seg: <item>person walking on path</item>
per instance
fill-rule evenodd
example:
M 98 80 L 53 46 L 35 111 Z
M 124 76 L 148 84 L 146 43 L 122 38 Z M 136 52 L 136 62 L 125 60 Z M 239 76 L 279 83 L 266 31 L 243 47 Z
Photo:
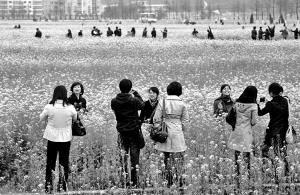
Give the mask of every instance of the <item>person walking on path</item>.
M 121 159 L 121 163 L 125 162 L 125 170 L 122 170 L 121 175 L 125 171 L 128 176 L 127 163 L 127 156 L 130 156 L 131 168 L 131 183 L 129 182 L 124 183 L 124 185 L 129 186 L 132 184 L 135 188 L 138 184 L 138 170 L 140 150 L 143 147 L 140 132 L 140 122 L 138 112 L 140 110 L 144 107 L 144 103 L 141 97 L 138 92 L 132 89 L 132 83 L 129 79 L 124 79 L 119 83 L 119 87 L 121 92 L 116 97 L 112 99 L 111 103 L 111 107 L 114 112 L 116 119 L 117 123 L 116 127 L 119 135 L 118 138 L 118 144 L 121 150 L 125 150 L 125 158 L 123 162 Z M 127 181 L 127 178 L 124 179 Z
M 189 119 L 188 110 L 186 105 L 180 97 L 182 94 L 182 87 L 180 83 L 176 82 L 173 82 L 168 85 L 167 90 L 168 96 L 164 100 L 160 101 L 157 107 L 154 117 L 153 121 L 155 126 L 160 125 L 162 120 L 163 112 L 163 108 L 166 114 L 165 122 L 167 127 L 168 135 L 166 142 L 162 143 L 156 142 L 155 149 L 159 151 L 164 153 L 164 159 L 165 169 L 164 174 L 166 178 L 168 187 L 172 186 L 176 182 L 178 182 L 180 187 L 182 187 L 184 182 L 182 176 L 184 172 L 184 153 L 187 148 L 185 141 L 184 134 L 188 129 L 189 123 Z
M 63 169 L 63 174 L 60 169 L 58 188 L 58 192 L 63 191 L 67 191 L 67 184 L 69 172 L 69 158 L 70 148 L 72 137 L 72 120 L 77 120 L 77 113 L 73 105 L 68 105 L 67 94 L 67 89 L 63 86 L 57 86 L 54 90 L 53 97 L 49 104 L 46 105 L 43 111 L 40 115 L 40 121 L 48 121 L 44 134 L 43 138 L 48 139 L 47 147 L 46 174 L 45 193 L 53 193 L 53 180 L 52 175 L 55 170 L 57 156 L 59 153 L 59 164 Z
M 248 178 L 250 178 L 250 153 L 252 150 L 254 140 L 253 133 L 253 126 L 257 124 L 257 120 L 258 116 L 257 111 L 258 110 L 257 105 L 257 88 L 253 86 L 248 86 L 237 100 L 232 109 L 234 109 L 236 113 L 236 124 L 231 133 L 229 139 L 228 143 L 228 147 L 235 151 L 235 161 L 236 169 L 238 184 L 239 186 L 239 179 L 241 171 L 241 167 L 239 161 L 240 158 L 245 162 Z

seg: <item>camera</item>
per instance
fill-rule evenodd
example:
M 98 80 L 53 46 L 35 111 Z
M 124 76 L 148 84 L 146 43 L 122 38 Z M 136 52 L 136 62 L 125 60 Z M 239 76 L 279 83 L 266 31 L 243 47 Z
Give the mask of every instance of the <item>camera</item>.
M 266 100 L 266 98 L 265 97 L 261 97 L 260 100 L 260 102 L 265 102 Z

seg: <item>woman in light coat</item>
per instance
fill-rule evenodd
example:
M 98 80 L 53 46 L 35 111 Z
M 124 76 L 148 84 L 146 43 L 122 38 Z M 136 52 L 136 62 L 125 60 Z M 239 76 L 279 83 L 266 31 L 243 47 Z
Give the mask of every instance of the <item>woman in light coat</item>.
M 187 108 L 184 102 L 179 98 L 182 94 L 182 87 L 180 83 L 176 82 L 173 82 L 168 85 L 167 90 L 168 95 L 165 99 L 165 104 L 166 118 L 165 120 L 168 132 L 168 137 L 166 143 L 156 143 L 155 149 L 164 153 L 165 173 L 166 179 L 169 187 L 174 183 L 173 176 L 175 174 L 178 176 L 175 178 L 180 178 L 183 172 L 184 151 L 187 149 L 184 136 L 184 132 L 188 129 L 189 119 Z M 160 125 L 163 113 L 163 101 L 160 101 L 157 107 L 153 120 L 155 125 Z M 179 184 L 182 185 L 182 179 Z M 176 169 L 172 169 L 173 166 Z
M 53 182 L 52 173 L 55 169 L 56 164 L 57 154 L 59 154 L 59 164 L 64 168 L 64 174 L 60 174 L 58 188 L 58 192 L 67 190 L 67 185 L 69 170 L 69 158 L 70 148 L 72 137 L 72 120 L 77 120 L 77 113 L 73 105 L 69 105 L 67 99 L 67 89 L 63 86 L 57 86 L 54 90 L 53 97 L 49 104 L 46 105 L 43 111 L 40 115 L 40 121 L 48 121 L 44 134 L 43 138 L 48 139 L 47 148 L 46 173 L 45 193 L 53 193 Z
M 257 88 L 254 86 L 248 86 L 237 100 L 233 108 L 236 110 L 236 124 L 234 129 L 231 133 L 228 144 L 228 147 L 235 151 L 235 160 L 237 171 L 238 176 L 240 173 L 240 167 L 238 163 L 238 158 L 244 158 L 249 176 L 250 166 L 250 153 L 252 149 L 253 139 L 253 126 L 257 124 L 258 108 L 256 101 L 257 97 Z

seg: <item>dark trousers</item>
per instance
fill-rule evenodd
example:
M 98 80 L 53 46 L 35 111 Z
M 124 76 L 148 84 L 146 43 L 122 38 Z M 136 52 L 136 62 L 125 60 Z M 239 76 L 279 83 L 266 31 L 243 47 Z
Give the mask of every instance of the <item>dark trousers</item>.
M 179 186 L 182 187 L 183 183 L 183 179 L 182 176 L 184 172 L 184 154 L 183 152 L 173 153 L 168 152 L 164 152 L 164 156 L 165 172 L 164 174 L 167 181 L 167 183 L 168 187 L 172 186 L 175 183 L 179 182 Z M 173 178 L 174 175 L 176 175 L 176 179 Z
M 287 146 L 285 142 L 285 134 L 279 135 L 281 134 L 279 134 L 272 136 L 271 136 L 267 134 L 265 138 L 264 144 L 262 148 L 262 157 L 265 158 L 271 159 L 272 163 L 276 167 L 275 157 L 277 157 L 282 160 L 283 160 L 285 168 L 285 175 L 288 176 L 289 172 L 289 167 L 287 159 Z M 278 182 L 279 178 L 275 167 L 275 178 L 276 182 Z M 272 146 L 274 152 L 273 156 L 269 151 Z M 267 164 L 266 161 L 267 160 L 263 160 L 264 164 Z
M 138 184 L 138 167 L 139 163 L 140 149 L 138 139 L 138 132 L 132 131 L 134 132 L 127 132 L 121 133 L 119 134 L 119 138 L 118 140 L 120 149 L 121 149 L 125 150 L 125 154 L 124 158 L 120 152 L 120 154 L 121 164 L 127 174 L 126 174 L 127 176 L 129 172 L 128 169 L 128 160 L 129 156 L 130 158 L 131 167 L 130 165 L 131 173 L 130 183 L 127 182 L 128 178 L 129 177 L 121 177 L 123 181 L 122 180 L 123 185 L 125 180 L 127 186 L 137 186 Z
M 235 151 L 235 158 L 236 172 L 239 177 L 240 173 L 240 165 L 239 161 L 240 159 L 243 160 L 246 165 L 246 166 L 248 173 L 248 178 L 250 175 L 250 152 L 245 152 Z
M 70 148 L 71 142 L 56 142 L 48 141 L 47 148 L 47 153 L 46 174 L 46 180 L 45 189 L 46 193 L 52 193 L 53 189 L 53 181 L 52 172 L 55 171 L 56 160 L 57 158 L 57 154 L 59 154 L 59 166 L 60 164 L 59 171 L 59 178 L 58 191 L 62 190 L 66 191 L 66 183 L 68 179 L 69 169 L 69 158 Z M 63 168 L 63 171 L 60 169 Z

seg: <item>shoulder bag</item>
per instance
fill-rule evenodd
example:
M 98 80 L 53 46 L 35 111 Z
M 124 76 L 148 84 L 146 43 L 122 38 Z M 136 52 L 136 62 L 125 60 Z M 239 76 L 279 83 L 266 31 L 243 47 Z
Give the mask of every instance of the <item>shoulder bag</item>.
M 161 143 L 165 143 L 168 137 L 168 133 L 167 126 L 165 122 L 166 115 L 165 104 L 165 99 L 163 99 L 163 103 L 162 114 L 161 123 L 157 126 L 155 126 L 153 125 L 150 131 L 150 137 L 153 141 Z

